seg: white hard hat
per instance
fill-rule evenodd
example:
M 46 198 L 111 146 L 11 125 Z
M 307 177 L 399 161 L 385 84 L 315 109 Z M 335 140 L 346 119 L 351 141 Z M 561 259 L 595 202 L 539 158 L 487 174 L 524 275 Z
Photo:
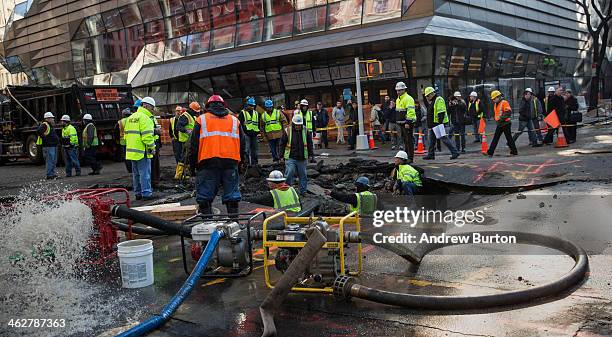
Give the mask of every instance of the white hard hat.
M 524 92 L 528 92 L 533 94 L 533 90 L 530 88 L 526 88 Z
M 461 93 L 459 91 L 455 91 L 457 92 L 454 92 L 454 97 L 461 97 Z
M 266 178 L 267 181 L 272 182 L 284 182 L 285 180 L 285 176 L 284 178 L 283 173 L 277 170 L 275 170 L 270 173 L 268 178 Z
M 298 125 L 303 125 L 303 118 L 301 114 L 294 114 L 293 118 L 292 119 L 292 123 Z
M 304 105 L 308 106 L 309 104 L 307 100 L 306 99 L 302 99 L 300 102 L 300 105 Z
M 557 90 L 552 86 L 550 87 L 549 87 L 547 91 L 550 92 L 554 92 Z
M 470 97 L 478 97 L 478 96 L 477 92 L 473 91 L 470 93 Z
M 395 158 L 400 158 L 406 160 L 408 159 L 408 156 L 406 152 L 401 150 L 400 151 L 399 150 L 395 156 Z
M 46 112 L 43 117 L 44 119 L 51 118 L 55 118 L 52 112 Z
M 396 83 L 395 90 L 405 90 L 407 88 L 405 83 L 400 81 Z
M 92 116 L 90 115 L 92 114 L 85 114 L 82 119 L 85 120 L 93 120 Z
M 61 117 L 61 121 L 71 122 L 69 121 L 71 120 L 70 117 L 68 115 L 64 115 Z
M 155 100 L 151 97 L 146 97 L 142 99 L 141 103 L 146 103 L 152 105 L 154 108 L 156 105 L 156 104 Z

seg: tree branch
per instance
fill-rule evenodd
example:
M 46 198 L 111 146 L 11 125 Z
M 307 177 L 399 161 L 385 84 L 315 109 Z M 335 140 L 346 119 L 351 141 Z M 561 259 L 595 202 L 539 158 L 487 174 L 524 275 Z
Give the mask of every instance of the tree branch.
M 597 14 L 600 20 L 603 21 L 604 19 L 604 17 L 597 5 L 596 2 L 596 0 L 591 0 L 591 6 Z
M 587 28 L 593 39 L 594 37 L 595 39 L 596 33 L 593 29 L 591 22 L 590 15 L 586 1 L 587 0 L 575 0 L 575 3 L 579 5 L 583 9 L 586 19 Z

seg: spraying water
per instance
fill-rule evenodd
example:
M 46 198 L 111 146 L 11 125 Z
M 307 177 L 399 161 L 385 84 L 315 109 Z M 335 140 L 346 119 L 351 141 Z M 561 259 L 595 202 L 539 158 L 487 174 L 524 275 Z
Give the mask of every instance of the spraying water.
M 87 243 L 93 229 L 93 218 L 91 209 L 77 200 L 44 200 L 34 192 L 41 188 L 24 190 L 10 207 L 0 209 L 0 315 L 1 321 L 0 335 L 19 336 L 68 336 L 95 335 L 110 327 L 137 319 L 143 313 L 133 298 L 134 292 L 122 294 L 117 277 L 108 277 L 106 270 L 99 270 L 95 273 L 86 271 L 82 262 Z M 35 321 L 27 328 L 9 327 L 10 319 L 54 319 L 58 323 L 56 327 L 35 327 Z

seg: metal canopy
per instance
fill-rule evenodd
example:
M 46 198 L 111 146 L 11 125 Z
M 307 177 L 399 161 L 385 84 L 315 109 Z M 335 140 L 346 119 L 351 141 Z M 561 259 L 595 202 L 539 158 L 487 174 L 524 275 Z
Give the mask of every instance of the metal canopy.
M 339 32 L 333 32 L 310 37 L 297 38 L 261 44 L 246 48 L 201 55 L 192 58 L 175 60 L 170 62 L 150 64 L 142 67 L 138 73 L 130 83 L 134 87 L 138 87 L 200 72 L 245 62 L 261 60 L 295 54 L 326 50 L 353 45 L 357 45 L 417 35 L 421 34 L 497 44 L 507 48 L 518 49 L 534 53 L 546 54 L 541 51 L 471 22 L 439 16 L 430 16 L 422 18 L 402 21 Z

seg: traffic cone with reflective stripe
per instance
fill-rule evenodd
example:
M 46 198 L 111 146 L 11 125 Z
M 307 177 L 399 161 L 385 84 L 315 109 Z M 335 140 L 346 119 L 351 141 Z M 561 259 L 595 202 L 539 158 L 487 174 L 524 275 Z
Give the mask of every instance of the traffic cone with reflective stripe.
M 423 137 L 422 133 L 419 133 L 417 148 L 414 154 L 417 155 L 421 156 L 427 154 L 427 152 L 424 147 L 423 141 Z
M 486 137 L 486 133 L 482 133 L 481 150 L 482 154 L 488 154 L 488 149 L 489 149 Z
M 374 138 L 372 130 L 370 130 L 369 133 L 369 150 L 376 149 L 375 143 L 374 142 Z
M 559 148 L 568 147 L 568 144 L 564 135 L 562 127 L 559 127 L 558 131 L 558 135 L 556 145 L 555 143 L 555 148 Z

